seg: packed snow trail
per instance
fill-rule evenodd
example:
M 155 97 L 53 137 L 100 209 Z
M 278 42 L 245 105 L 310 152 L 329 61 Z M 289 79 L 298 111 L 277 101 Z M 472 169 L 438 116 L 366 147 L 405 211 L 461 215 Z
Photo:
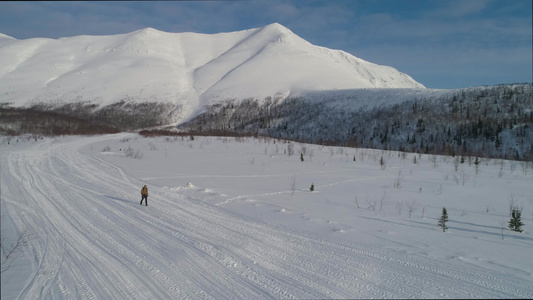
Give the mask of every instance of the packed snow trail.
M 312 234 L 254 220 L 158 186 L 149 186 L 149 206 L 140 206 L 140 189 L 145 183 L 126 174 L 122 169 L 99 158 L 82 154 L 79 149 L 88 144 L 118 137 L 110 136 L 46 139 L 20 150 L 1 150 L 2 199 L 4 210 L 20 229 L 25 228 L 31 233 L 30 247 L 25 253 L 32 261 L 32 271 L 17 298 L 22 299 L 254 299 L 308 298 L 527 298 L 533 296 L 533 287 L 527 282 L 511 277 L 501 278 L 481 268 L 453 263 L 444 265 L 427 258 L 350 243 L 328 240 Z

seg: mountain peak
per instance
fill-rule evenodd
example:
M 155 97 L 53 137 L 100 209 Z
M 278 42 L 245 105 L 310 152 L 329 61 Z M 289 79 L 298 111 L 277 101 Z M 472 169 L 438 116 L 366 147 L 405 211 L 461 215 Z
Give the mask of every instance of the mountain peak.
M 150 27 L 146 27 L 148 28 L 141 29 L 134 32 L 134 33 L 144 35 L 151 35 L 165 33 L 162 31 L 160 31 Z
M 292 32 L 291 30 L 284 26 L 279 23 L 275 22 L 267 25 L 262 28 L 264 29 L 277 30 L 281 32 Z
M 284 26 L 278 23 L 272 23 L 261 28 L 262 31 L 280 35 L 283 36 L 298 36 L 291 31 L 291 30 Z
M 137 37 L 143 37 L 158 38 L 168 33 L 149 27 L 142 29 L 130 33 L 129 35 Z

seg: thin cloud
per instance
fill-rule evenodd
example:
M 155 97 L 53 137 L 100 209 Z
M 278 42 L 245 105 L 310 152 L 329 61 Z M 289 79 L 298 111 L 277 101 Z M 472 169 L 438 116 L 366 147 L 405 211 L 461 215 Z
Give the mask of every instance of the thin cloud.
M 433 17 L 456 18 L 463 18 L 469 16 L 475 15 L 480 13 L 487 9 L 494 1 L 488 0 L 470 0 L 466 1 L 462 0 L 450 0 L 446 1 L 435 1 L 436 5 L 434 9 L 427 12 L 428 16 Z
M 505 81 L 520 73 L 527 80 L 531 81 L 532 21 L 532 1 L 476 0 L 414 1 L 380 0 L 366 1 L 339 0 L 333 1 L 311 0 L 258 0 L 254 1 L 127 1 L 106 2 L 94 1 L 70 2 L 0 2 L 0 32 L 18 39 L 38 37 L 58 38 L 79 35 L 104 35 L 126 33 L 148 27 L 169 32 L 181 32 L 214 33 L 235 31 L 261 27 L 276 22 L 286 26 L 296 34 L 315 45 L 346 51 L 371 62 L 392 66 L 410 75 L 428 87 L 450 86 L 459 82 L 473 82 L 472 76 L 480 76 L 476 70 L 481 70 Z M 459 79 L 444 81 L 435 79 L 447 76 L 437 76 L 436 72 L 452 72 Z M 463 75 L 455 73 L 454 70 L 464 70 Z

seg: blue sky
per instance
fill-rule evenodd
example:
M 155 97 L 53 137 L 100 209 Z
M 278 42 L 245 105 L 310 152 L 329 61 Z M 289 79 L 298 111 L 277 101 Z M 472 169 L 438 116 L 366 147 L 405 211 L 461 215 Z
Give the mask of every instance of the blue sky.
M 105 35 L 125 33 L 148 27 L 168 32 L 188 32 L 209 33 L 228 32 L 260 27 L 276 22 L 283 25 L 313 44 L 333 49 L 340 49 L 373 63 L 391 66 L 409 75 L 427 87 L 446 89 L 510 83 L 533 82 L 532 0 L 300 0 L 249 0 L 229 1 L 125 1 L 105 2 L 101 1 L 75 2 L 0 2 L 0 32 L 18 39 L 40 37 L 55 38 L 82 35 Z

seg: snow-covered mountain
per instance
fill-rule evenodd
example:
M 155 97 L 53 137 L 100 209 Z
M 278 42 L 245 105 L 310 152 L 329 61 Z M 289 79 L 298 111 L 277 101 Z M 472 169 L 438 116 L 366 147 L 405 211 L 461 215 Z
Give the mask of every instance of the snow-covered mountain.
M 262 98 L 270 96 L 286 97 L 327 90 L 369 88 L 425 88 L 420 83 L 391 67 L 377 65 L 363 60 L 343 51 L 316 46 L 299 37 L 282 25 L 275 23 L 264 27 L 236 32 L 213 34 L 183 33 L 168 33 L 149 28 L 126 34 L 103 36 L 79 36 L 57 39 L 37 38 L 18 40 L 0 33 L 0 103 L 8 103 L 14 106 L 27 106 L 40 103 L 56 105 L 81 102 L 96 104 L 101 107 L 121 101 L 171 103 L 181 107 L 185 117 L 199 112 L 204 106 L 226 99 Z

